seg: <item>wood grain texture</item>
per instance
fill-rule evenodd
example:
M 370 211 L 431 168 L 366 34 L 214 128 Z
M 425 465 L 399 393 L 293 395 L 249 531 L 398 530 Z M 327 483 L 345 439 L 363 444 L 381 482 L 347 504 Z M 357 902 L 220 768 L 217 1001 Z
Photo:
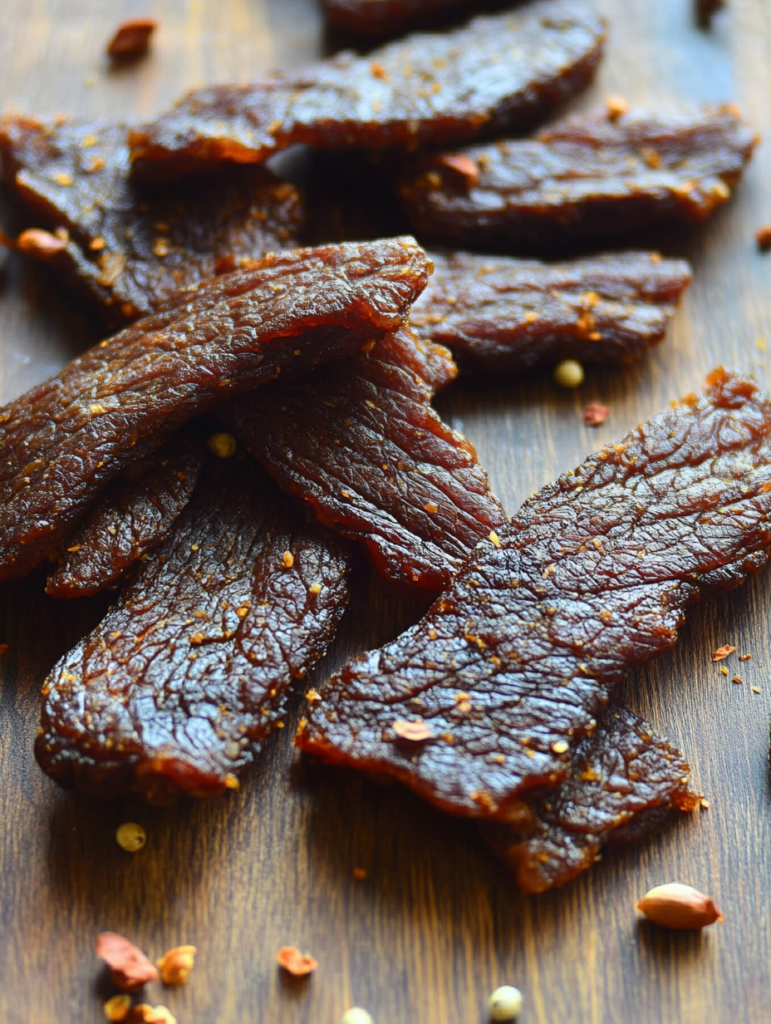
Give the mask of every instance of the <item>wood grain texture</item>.
M 724 601 L 694 611 L 676 649 L 629 680 L 622 696 L 681 746 L 693 763 L 696 786 L 709 797 L 711 808 L 639 848 L 616 853 L 564 891 L 523 899 L 468 826 L 434 812 L 401 790 L 296 760 L 289 728 L 276 734 L 237 795 L 161 811 L 64 795 L 39 771 L 32 758 L 41 680 L 56 658 L 99 619 L 100 601 L 62 605 L 44 597 L 41 575 L 0 590 L 0 640 L 10 645 L 0 664 L 0 1020 L 9 1024 L 97 1024 L 106 990 L 91 948 L 101 928 L 126 933 L 154 957 L 180 942 L 197 944 L 199 960 L 187 989 L 147 994 L 170 1007 L 182 1023 L 334 1024 L 352 1002 L 369 1008 L 378 1024 L 482 1024 L 487 995 L 499 983 L 517 984 L 526 993 L 522 1024 L 719 1024 L 770 1019 L 771 818 L 767 754 L 771 684 L 771 579 L 762 577 Z M 768 384 L 769 355 L 756 342 L 771 335 L 770 257 L 756 253 L 752 232 L 771 219 L 771 147 L 761 146 L 736 199 L 706 226 L 660 240 L 663 251 L 693 260 L 696 279 L 666 344 L 636 368 L 591 374 L 579 392 L 559 392 L 546 378 L 460 383 L 440 398 L 441 410 L 476 443 L 498 493 L 510 512 L 536 488 L 700 382 L 716 362 L 750 369 Z M 321 52 L 322 28 L 315 0 L 4 0 L 0 52 L 5 107 L 35 114 L 151 115 L 187 88 L 216 80 L 244 80 L 275 67 L 299 67 Z M 735 100 L 762 130 L 771 135 L 771 7 L 766 0 L 732 0 L 708 34 L 693 27 L 689 0 L 600 0 L 612 22 L 607 59 L 586 106 L 611 93 L 656 106 L 679 100 Z M 0 268 L 0 390 L 5 401 L 46 377 L 99 335 L 98 325 L 42 272 L 12 256 Z M 356 571 L 354 600 L 341 637 L 320 672 L 333 670 L 352 652 L 391 637 L 422 610 L 375 580 L 362 562 Z M 685 881 L 714 894 L 727 920 L 704 935 L 669 934 L 636 923 L 633 903 L 649 886 L 668 880 Z M 120 71 L 108 69 L 102 48 L 120 18 L 150 13 L 162 22 L 149 59 Z M 308 982 L 282 979 L 272 958 L 284 942 L 312 951 L 322 965 Z M 740 666 L 745 685 L 733 685 L 710 660 L 710 651 L 728 641 L 754 657 Z M 133 857 L 114 844 L 115 827 L 128 819 L 144 823 L 149 845 Z M 611 405 L 611 417 L 598 431 L 584 428 L 579 412 L 592 399 Z M 356 865 L 369 871 L 364 883 L 351 878 Z M 13 209 L 5 208 L 3 224 L 14 228 Z

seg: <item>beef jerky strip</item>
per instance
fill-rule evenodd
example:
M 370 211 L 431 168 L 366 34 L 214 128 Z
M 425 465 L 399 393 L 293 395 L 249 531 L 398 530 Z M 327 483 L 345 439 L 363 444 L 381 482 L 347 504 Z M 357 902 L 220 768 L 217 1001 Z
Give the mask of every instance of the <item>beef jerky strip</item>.
M 424 23 L 433 16 L 448 14 L 463 9 L 478 9 L 482 6 L 493 6 L 493 2 L 481 4 L 472 0 L 323 0 L 322 6 L 327 23 L 337 28 L 363 35 L 394 35 L 410 26 Z
M 507 520 L 502 507 L 490 491 L 487 476 L 478 463 L 475 450 L 467 440 L 447 427 L 429 405 L 435 390 L 453 378 L 456 370 L 446 350 L 417 342 L 409 332 L 402 331 L 376 342 L 348 363 L 321 368 L 298 381 L 270 388 L 259 399 L 246 395 L 217 410 L 233 432 L 266 467 L 283 488 L 310 503 L 320 523 L 365 544 L 380 574 L 398 584 L 438 591 L 448 584 L 472 546 Z
M 758 139 L 732 106 L 669 114 L 630 114 L 615 118 L 602 113 L 569 117 L 543 131 L 532 140 L 504 141 L 468 149 L 460 153 L 434 153 L 419 157 L 403 179 L 401 197 L 413 224 L 427 236 L 447 242 L 475 247 L 518 245 L 546 252 L 564 243 L 594 244 L 597 238 L 628 233 L 654 222 L 669 224 L 703 220 L 717 207 L 728 201 Z
M 771 402 L 753 380 L 719 369 L 710 376 L 706 394 L 688 397 L 627 435 L 622 442 L 602 449 L 527 501 L 508 525 L 477 546 L 451 584 L 420 623 L 383 648 L 358 657 L 324 685 L 297 737 L 298 746 L 329 761 L 397 777 L 437 806 L 457 814 L 506 820 L 526 789 L 559 783 L 569 771 L 572 750 L 596 728 L 596 718 L 612 687 L 631 669 L 673 646 L 687 606 L 711 592 L 736 587 L 766 563 L 771 542 Z
M 129 141 L 138 172 L 150 176 L 177 176 L 209 162 L 262 162 L 275 152 L 297 142 L 324 149 L 408 147 L 424 144 L 453 145 L 529 124 L 548 107 L 587 85 L 599 60 L 604 39 L 604 24 L 585 0 L 538 0 L 506 14 L 476 18 L 454 32 L 414 35 L 380 48 L 363 58 L 348 51 L 296 75 L 281 75 L 247 86 L 221 85 L 192 92 L 156 121 L 131 131 Z
M 688 790 L 690 767 L 669 740 L 656 735 L 653 726 L 624 707 L 611 707 L 604 714 L 596 730 L 579 744 L 572 759 L 570 776 L 557 788 L 530 792 L 512 812 L 512 824 L 486 823 L 481 827 L 486 841 L 514 873 L 518 883 L 525 891 L 539 893 L 567 883 L 598 861 L 603 846 L 640 839 L 670 818 L 673 811 L 691 812 L 701 799 Z
M 189 501 L 198 479 L 205 451 L 205 439 L 192 431 L 184 430 L 173 436 L 159 449 L 128 467 L 122 476 L 107 486 L 101 500 L 81 521 L 65 543 L 61 565 L 48 580 L 46 593 L 59 599 L 93 595 L 115 584 L 134 563 L 144 558 L 167 537 L 178 517 Z
M 612 254 L 558 264 L 458 253 L 431 256 L 436 270 L 427 288 L 411 311 L 410 326 L 425 343 L 431 341 L 449 346 L 465 371 L 498 370 L 523 370 L 569 358 L 605 364 L 632 362 L 661 341 L 682 293 L 691 281 L 690 267 L 685 261 L 661 259 L 656 253 L 633 252 Z
M 203 180 L 149 190 L 131 181 L 126 125 L 78 121 L 48 124 L 27 118 L 6 118 L 0 124 L 0 145 L 6 177 L 27 208 L 30 224 L 60 232 L 55 241 L 37 231 L 24 232 L 18 243 L 25 253 L 48 263 L 97 306 L 109 324 L 118 325 L 155 311 L 172 293 L 275 250 L 294 247 L 303 209 L 297 190 L 262 168 L 225 168 Z
M 248 455 L 211 462 L 169 539 L 146 563 L 99 626 L 58 662 L 45 682 L 42 720 L 35 751 L 42 768 L 63 786 L 106 796 L 133 792 L 160 803 L 180 792 L 203 797 L 237 786 L 235 774 L 253 759 L 254 749 L 283 713 L 286 691 L 293 679 L 302 678 L 326 649 L 346 605 L 348 558 L 340 547 L 303 518 Z
M 166 310 L 140 321 L 74 360 L 56 376 L 0 410 L 0 578 L 23 575 L 63 540 L 103 486 L 133 462 L 161 444 L 177 427 L 226 397 L 276 378 L 282 369 L 297 373 L 328 359 L 354 353 L 375 336 L 400 326 L 425 283 L 431 265 L 412 239 L 405 238 L 364 244 L 334 245 L 283 253 L 258 261 L 253 268 L 214 279 L 178 296 Z

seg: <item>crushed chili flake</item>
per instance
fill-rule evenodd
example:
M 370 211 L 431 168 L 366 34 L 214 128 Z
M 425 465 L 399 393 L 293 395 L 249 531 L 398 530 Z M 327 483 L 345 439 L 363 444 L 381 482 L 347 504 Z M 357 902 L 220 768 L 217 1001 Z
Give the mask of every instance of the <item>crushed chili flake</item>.
M 27 229 L 18 236 L 15 245 L 18 250 L 23 253 L 33 252 L 42 257 L 54 256 L 67 248 L 67 239 L 58 237 L 50 232 L 40 229 Z
M 355 867 L 353 870 L 353 879 L 357 881 L 363 881 L 368 878 L 368 874 L 367 870 L 361 867 Z
M 303 954 L 296 947 L 290 946 L 283 946 L 279 951 L 276 958 L 279 966 L 294 976 L 301 977 L 308 975 L 317 969 L 318 963 L 313 957 L 308 954 Z
M 480 178 L 480 174 L 478 166 L 470 157 L 465 154 L 441 154 L 437 160 L 438 163 L 459 175 L 467 187 L 475 187 L 479 182 Z
M 768 251 L 771 247 L 771 224 L 760 227 L 755 233 L 756 242 L 761 251 Z
M 744 661 L 752 659 L 752 655 L 750 654 L 746 654 L 739 657 L 739 661 Z
M 598 403 L 594 402 L 586 405 L 583 414 L 584 423 L 588 426 L 599 426 L 606 422 L 609 412 L 609 407 Z
M 712 662 L 721 661 L 736 651 L 736 647 L 730 644 L 727 644 L 720 647 L 713 652 L 712 657 Z
M 615 121 L 628 112 L 629 108 L 629 103 L 624 97 L 610 96 L 606 100 L 606 106 L 607 116 L 610 121 Z
M 143 55 L 148 51 L 151 37 L 157 26 L 157 22 L 153 19 L 147 18 L 133 18 L 121 23 L 107 46 L 107 54 L 111 57 L 131 57 Z
M 410 721 L 397 719 L 392 724 L 392 728 L 399 738 L 405 740 L 412 742 L 421 742 L 433 738 L 435 733 L 422 721 Z
M 160 972 L 161 980 L 165 986 L 176 986 L 186 984 L 190 973 L 193 968 L 197 947 L 190 945 L 183 945 L 169 950 L 162 958 L 157 961 L 157 966 Z
M 134 991 L 141 988 L 146 984 L 157 981 L 159 976 L 155 967 L 142 951 L 118 933 L 104 932 L 98 935 L 95 949 L 97 957 L 105 961 L 110 971 L 113 983 L 123 991 Z
M 736 684 L 742 684 L 743 680 L 738 676 L 734 676 L 731 681 Z
M 112 997 L 105 1002 L 103 1008 L 106 1019 L 110 1022 L 122 1022 L 126 1019 L 131 1009 L 131 997 L 126 994 L 120 994 Z

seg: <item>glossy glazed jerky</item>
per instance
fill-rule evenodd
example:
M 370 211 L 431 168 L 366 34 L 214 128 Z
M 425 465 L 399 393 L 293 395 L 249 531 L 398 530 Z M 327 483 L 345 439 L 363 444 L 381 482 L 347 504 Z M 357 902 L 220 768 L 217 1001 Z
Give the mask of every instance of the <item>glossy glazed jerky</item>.
M 426 154 L 407 172 L 401 188 L 402 200 L 414 226 L 426 235 L 453 245 L 466 244 L 475 247 L 513 245 L 547 251 L 566 243 L 594 244 L 597 238 L 627 233 L 656 222 L 668 224 L 702 220 L 729 199 L 758 139 L 732 106 L 668 114 L 628 114 L 617 117 L 602 113 L 569 117 L 541 132 L 532 140 L 501 141 L 453 153 Z M 459 156 L 469 163 L 460 165 L 463 174 L 458 171 Z
M 767 562 L 771 540 L 771 402 L 754 381 L 720 370 L 712 372 L 705 395 L 692 395 L 630 433 L 619 443 L 602 449 L 526 502 L 508 525 L 477 546 L 451 584 L 421 622 L 384 647 L 356 658 L 319 690 L 322 700 L 311 706 L 297 745 L 330 761 L 396 777 L 441 808 L 463 815 L 502 819 L 515 815 L 521 793 L 538 785 L 555 785 L 568 775 L 572 751 L 596 726 L 596 718 L 612 687 L 631 669 L 673 646 L 687 606 L 712 591 L 734 588 Z M 419 721 L 432 735 L 419 743 L 401 739 L 394 723 Z
M 332 245 L 283 253 L 258 261 L 253 268 L 216 278 L 176 297 L 164 311 L 140 321 L 74 360 L 58 375 L 0 410 L 0 578 L 23 575 L 63 540 L 102 487 L 133 462 L 161 444 L 177 427 L 229 396 L 276 378 L 281 371 L 298 373 L 323 361 L 358 351 L 367 341 L 403 323 L 411 304 L 425 285 L 430 264 L 413 240 L 404 238 L 363 244 Z
M 661 341 L 682 293 L 692 279 L 689 266 L 685 261 L 661 259 L 657 254 L 640 252 L 619 253 L 556 264 L 456 252 L 445 255 L 432 254 L 435 270 L 428 287 L 412 309 L 410 326 L 424 342 L 434 342 L 449 346 L 465 371 L 494 370 L 524 370 L 569 358 L 605 364 L 632 362 Z
M 604 38 L 604 25 L 585 0 L 536 0 L 513 12 L 477 18 L 451 33 L 417 34 L 382 47 L 363 58 L 347 51 L 295 75 L 281 75 L 247 86 L 214 86 L 191 93 L 155 121 L 131 131 L 129 141 L 139 174 L 175 177 L 203 164 L 224 162 L 255 163 L 296 142 L 326 149 L 408 147 L 427 144 L 454 145 L 531 123 L 545 109 L 586 85 L 598 63 Z
M 655 734 L 654 727 L 626 708 L 614 706 L 606 711 L 594 733 L 580 743 L 571 762 L 571 774 L 558 788 L 528 794 L 517 809 L 517 819 L 509 825 L 490 823 L 483 826 L 483 834 L 491 847 L 513 872 L 523 890 L 536 893 L 565 884 L 598 861 L 603 845 L 638 840 L 667 820 L 674 811 L 691 812 L 701 799 L 688 791 L 689 766 L 671 742 Z
M 395 34 L 413 25 L 423 23 L 433 16 L 447 14 L 464 9 L 479 9 L 480 5 L 472 0 L 323 0 L 323 11 L 327 23 L 341 29 L 363 35 L 388 35 Z
M 158 450 L 128 467 L 122 477 L 108 485 L 98 504 L 85 516 L 65 543 L 61 564 L 49 579 L 46 588 L 47 593 L 59 599 L 93 595 L 115 584 L 138 561 L 144 558 L 169 535 L 177 518 L 189 501 L 198 479 L 206 450 L 204 437 L 182 430 Z
M 455 377 L 456 370 L 447 350 L 417 342 L 407 330 L 378 341 L 350 361 L 321 368 L 298 381 L 266 390 L 261 397 L 245 395 L 217 411 L 232 431 L 266 467 L 284 489 L 309 502 L 320 523 L 365 544 L 380 574 L 403 586 L 439 590 L 446 586 L 473 545 L 506 520 L 504 511 L 490 491 L 485 471 L 479 466 L 473 445 L 443 423 L 429 404 L 435 391 Z
M 58 231 L 66 245 L 51 253 L 51 246 L 24 245 L 24 251 L 50 265 L 95 304 L 108 323 L 119 325 L 154 311 L 174 292 L 265 255 L 269 251 L 294 247 L 302 216 L 302 203 L 295 188 L 262 168 L 224 168 L 214 175 L 181 185 L 145 189 L 131 180 L 126 125 L 71 122 L 46 124 L 27 118 L 6 118 L 0 124 L 0 145 L 6 178 L 26 205 L 30 224 Z
M 42 723 L 36 744 L 37 761 L 60 785 L 106 796 L 132 792 L 162 803 L 179 792 L 204 797 L 238 785 L 234 775 L 253 759 L 254 748 L 282 715 L 287 688 L 294 679 L 301 679 L 324 652 L 347 603 L 348 558 L 338 543 L 303 522 L 303 518 L 249 457 L 210 461 L 191 501 L 164 545 L 150 558 L 101 623 L 55 666 L 45 683 Z

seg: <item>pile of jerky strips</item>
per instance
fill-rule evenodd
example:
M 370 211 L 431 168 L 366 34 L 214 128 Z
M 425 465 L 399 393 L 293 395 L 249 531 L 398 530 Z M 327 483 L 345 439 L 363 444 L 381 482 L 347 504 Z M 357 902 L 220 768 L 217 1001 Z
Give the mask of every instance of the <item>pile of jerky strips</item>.
M 630 669 L 673 645 L 687 604 L 740 583 L 766 563 L 771 545 L 771 403 L 752 380 L 719 368 L 700 396 L 689 396 L 537 493 L 510 520 L 491 490 L 471 444 L 441 421 L 430 401 L 459 374 L 531 370 L 569 357 L 606 364 L 635 360 L 661 340 L 691 275 L 687 264 L 639 250 L 543 264 L 533 257 L 588 250 L 644 225 L 699 221 L 728 199 L 757 140 L 733 106 L 649 114 L 616 104 L 527 133 L 590 82 L 604 46 L 605 26 L 587 0 L 534 0 L 511 11 L 480 16 L 448 31 L 409 35 L 361 56 L 346 52 L 293 75 L 194 91 L 151 123 L 129 125 L 8 117 L 0 125 L 4 175 L 30 225 L 13 243 L 89 298 L 116 333 L 0 411 L 0 578 L 21 577 L 55 554 L 46 592 L 63 600 L 117 588 L 117 598 L 102 622 L 54 667 L 46 681 L 35 757 L 57 783 L 102 795 L 135 793 L 155 802 L 231 789 L 333 637 L 346 607 L 350 541 L 361 543 L 387 581 L 437 596 L 424 619 L 385 647 L 356 658 L 328 682 L 308 692 L 295 743 L 327 761 L 394 777 L 446 812 L 478 819 L 485 837 L 529 892 L 561 885 L 594 862 L 604 844 L 638 837 L 670 815 L 696 806 L 683 756 L 642 719 L 607 699 Z M 307 218 L 298 189 L 263 166 L 272 155 L 298 142 L 314 149 L 356 151 L 394 196 L 428 253 L 411 236 L 305 247 Z M 328 13 L 354 27 L 394 29 L 442 4 L 327 0 Z

